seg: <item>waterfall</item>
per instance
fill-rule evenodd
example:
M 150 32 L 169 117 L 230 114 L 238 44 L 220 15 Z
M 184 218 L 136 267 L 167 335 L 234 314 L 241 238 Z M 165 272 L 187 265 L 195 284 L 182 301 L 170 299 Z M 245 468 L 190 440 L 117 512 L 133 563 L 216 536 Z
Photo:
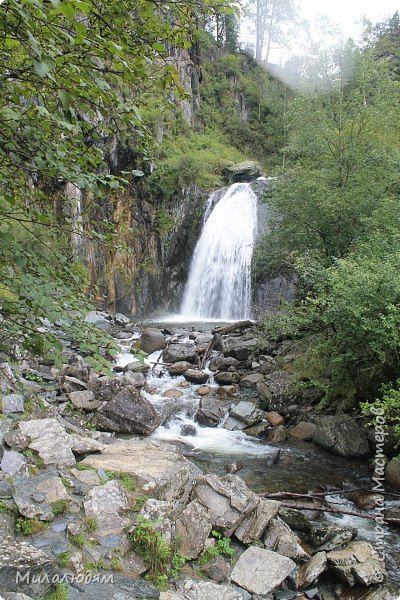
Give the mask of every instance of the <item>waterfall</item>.
M 225 320 L 250 318 L 251 314 L 251 264 L 257 224 L 257 198 L 250 185 L 245 183 L 238 183 L 229 187 L 211 211 L 205 222 L 195 249 L 185 290 L 181 311 L 182 315 L 192 319 L 205 319 L 209 318 Z M 211 196 L 207 207 L 212 206 Z

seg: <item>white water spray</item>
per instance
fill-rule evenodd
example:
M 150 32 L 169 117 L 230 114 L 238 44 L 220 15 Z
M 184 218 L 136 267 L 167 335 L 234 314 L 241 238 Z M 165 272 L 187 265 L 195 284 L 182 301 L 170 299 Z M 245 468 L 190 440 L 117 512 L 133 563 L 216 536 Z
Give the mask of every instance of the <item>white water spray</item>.
M 180 313 L 189 318 L 232 320 L 251 318 L 251 264 L 257 225 L 257 198 L 250 185 L 245 183 L 238 183 L 229 187 L 212 211 L 205 223 L 194 253 Z

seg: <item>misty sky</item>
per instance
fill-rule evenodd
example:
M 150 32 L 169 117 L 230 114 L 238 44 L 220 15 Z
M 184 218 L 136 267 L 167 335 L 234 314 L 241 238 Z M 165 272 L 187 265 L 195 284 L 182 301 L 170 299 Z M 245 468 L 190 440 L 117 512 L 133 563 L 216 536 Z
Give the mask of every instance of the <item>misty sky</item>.
M 309 21 L 311 25 L 311 30 L 313 38 L 317 41 L 324 37 L 318 16 L 325 15 L 335 24 L 340 32 L 338 38 L 347 39 L 348 37 L 359 38 L 363 29 L 362 24 L 362 20 L 364 16 L 374 24 L 392 16 L 400 8 L 399 4 L 399 0 L 297 0 L 296 3 L 300 10 L 300 17 Z M 271 62 L 282 63 L 288 56 L 288 51 L 284 49 L 273 48 L 270 58 Z M 301 49 L 302 43 L 299 39 L 298 44 L 293 43 L 293 52 L 298 53 Z M 252 36 L 246 31 L 247 27 L 243 27 L 243 40 L 250 40 Z

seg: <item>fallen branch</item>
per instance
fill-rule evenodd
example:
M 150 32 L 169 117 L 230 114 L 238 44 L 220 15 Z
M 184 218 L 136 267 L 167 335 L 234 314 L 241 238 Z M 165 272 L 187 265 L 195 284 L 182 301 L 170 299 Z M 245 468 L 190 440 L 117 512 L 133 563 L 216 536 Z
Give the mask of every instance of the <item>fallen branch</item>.
M 244 321 L 240 321 L 226 326 L 220 326 L 213 329 L 212 332 L 214 335 L 217 334 L 226 334 L 231 333 L 235 331 L 240 331 L 249 327 L 254 326 L 255 322 L 248 320 Z
M 199 370 L 203 370 L 206 361 L 212 349 L 216 338 L 215 333 L 212 338 L 208 344 L 207 345 L 202 358 L 199 362 Z

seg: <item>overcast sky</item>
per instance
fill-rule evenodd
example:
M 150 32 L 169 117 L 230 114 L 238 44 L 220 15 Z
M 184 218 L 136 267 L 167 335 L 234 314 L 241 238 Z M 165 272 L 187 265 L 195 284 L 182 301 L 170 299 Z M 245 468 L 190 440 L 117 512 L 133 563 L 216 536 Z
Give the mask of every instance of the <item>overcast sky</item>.
M 311 30 L 315 39 L 321 38 L 321 26 L 316 24 L 320 15 L 327 15 L 331 21 L 338 25 L 342 38 L 347 39 L 348 37 L 359 38 L 363 29 L 362 24 L 362 20 L 364 16 L 374 24 L 392 16 L 396 11 L 400 9 L 400 4 L 399 0 L 297 0 L 296 3 L 300 10 L 300 17 L 309 21 L 311 25 Z M 271 62 L 283 62 L 287 57 L 287 51 L 274 49 L 271 55 Z M 249 40 L 249 33 L 244 33 L 243 38 Z

